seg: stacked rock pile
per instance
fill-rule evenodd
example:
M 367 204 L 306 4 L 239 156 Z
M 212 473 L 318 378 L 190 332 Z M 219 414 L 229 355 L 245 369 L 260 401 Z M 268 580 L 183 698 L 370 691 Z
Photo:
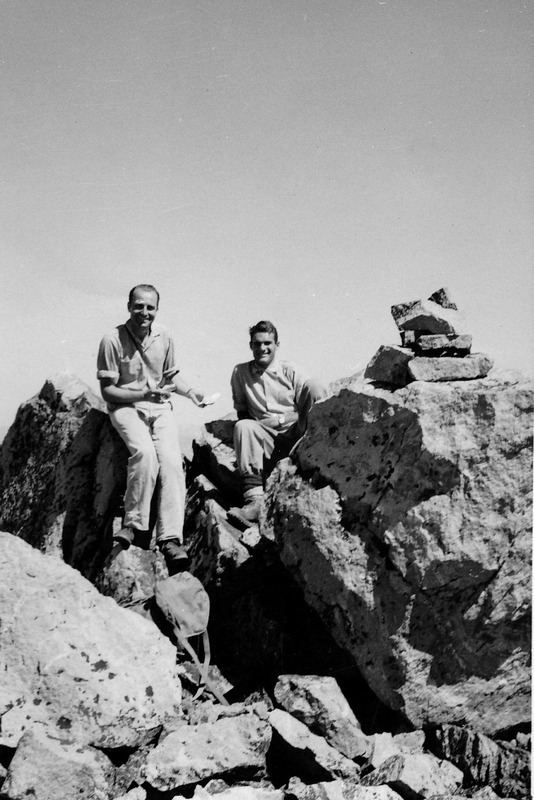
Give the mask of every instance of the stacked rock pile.
M 391 312 L 401 335 L 401 345 L 382 345 L 366 367 L 364 378 L 375 382 L 402 387 L 414 380 L 425 381 L 444 381 L 471 380 L 485 377 L 493 366 L 493 361 L 488 355 L 481 353 L 471 353 L 472 337 L 465 333 L 463 320 L 447 289 L 441 288 L 425 300 L 416 300 L 392 306 Z

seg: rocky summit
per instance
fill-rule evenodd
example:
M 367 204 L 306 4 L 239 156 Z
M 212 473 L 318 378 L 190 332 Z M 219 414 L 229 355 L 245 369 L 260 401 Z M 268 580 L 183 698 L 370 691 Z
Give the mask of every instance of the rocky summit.
M 2 446 L 0 484 L 0 799 L 168 800 L 175 797 L 232 800 L 410 800 L 468 797 L 483 800 L 530 797 L 530 702 L 532 418 L 533 383 L 520 374 L 493 369 L 490 356 L 472 351 L 472 338 L 449 292 L 444 287 L 429 297 L 396 304 L 391 310 L 402 341 L 381 347 L 363 373 L 332 383 L 330 396 L 313 407 L 305 436 L 269 477 L 259 524 L 237 527 L 226 513 L 241 497 L 232 443 L 233 417 L 208 423 L 188 448 L 185 543 L 193 572 L 209 593 L 211 658 L 201 670 L 158 605 L 156 587 L 169 577 L 153 539 L 135 543 L 110 562 L 112 532 L 121 525 L 127 454 L 99 400 L 76 376 L 54 375 L 20 410 Z M 201 661 L 210 653 L 206 639 L 188 639 Z

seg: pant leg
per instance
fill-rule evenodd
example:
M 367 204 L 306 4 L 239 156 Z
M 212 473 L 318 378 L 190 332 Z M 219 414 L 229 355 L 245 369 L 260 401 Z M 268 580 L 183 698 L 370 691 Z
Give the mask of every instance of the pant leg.
M 125 443 L 130 455 L 128 462 L 127 479 L 127 485 L 124 500 L 125 517 L 124 522 L 125 526 L 140 530 L 148 530 L 149 526 L 151 500 L 154 490 L 159 470 L 159 463 L 150 431 L 149 420 L 141 414 L 132 406 L 124 405 L 110 412 L 110 421 Z
M 295 440 L 305 433 L 307 426 L 307 421 L 309 413 L 314 404 L 320 400 L 325 399 L 328 395 L 327 387 L 321 382 L 312 378 L 305 381 L 295 400 L 299 416 L 298 421 L 294 427 Z
M 245 419 L 237 421 L 234 430 L 234 445 L 239 473 L 242 477 L 245 491 L 263 485 L 263 477 L 264 459 L 269 459 L 272 454 L 277 431 L 255 420 Z
M 170 407 L 154 413 L 152 417 L 152 437 L 159 464 L 159 481 L 158 512 L 156 532 L 156 541 L 159 543 L 167 539 L 178 539 L 182 544 L 186 493 L 185 480 L 176 414 Z

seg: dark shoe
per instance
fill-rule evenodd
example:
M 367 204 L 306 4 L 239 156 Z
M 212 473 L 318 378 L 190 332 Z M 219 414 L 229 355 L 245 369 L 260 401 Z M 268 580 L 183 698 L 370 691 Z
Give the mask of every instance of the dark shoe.
M 258 495 L 250 500 L 241 508 L 233 507 L 228 512 L 228 516 L 238 520 L 245 525 L 249 527 L 259 520 L 262 503 L 262 496 Z
M 189 565 L 189 557 L 186 550 L 181 544 L 178 539 L 170 539 L 162 541 L 159 545 L 159 548 L 165 559 L 166 565 L 170 575 L 187 570 Z
M 134 529 L 127 527 L 122 527 L 117 533 L 113 534 L 113 543 L 121 545 L 122 549 L 128 549 L 133 542 L 134 541 L 135 533 Z

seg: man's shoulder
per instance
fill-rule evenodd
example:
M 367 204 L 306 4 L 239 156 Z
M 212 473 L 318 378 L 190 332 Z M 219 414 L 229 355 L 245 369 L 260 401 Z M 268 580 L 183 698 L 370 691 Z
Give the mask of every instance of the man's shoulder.
M 234 366 L 233 373 L 236 374 L 241 374 L 246 373 L 250 371 L 251 364 L 254 363 L 251 361 L 246 361 L 248 362 L 243 362 L 238 364 Z
M 109 341 L 119 341 L 126 333 L 125 324 L 121 324 L 108 331 L 102 336 L 102 342 Z

